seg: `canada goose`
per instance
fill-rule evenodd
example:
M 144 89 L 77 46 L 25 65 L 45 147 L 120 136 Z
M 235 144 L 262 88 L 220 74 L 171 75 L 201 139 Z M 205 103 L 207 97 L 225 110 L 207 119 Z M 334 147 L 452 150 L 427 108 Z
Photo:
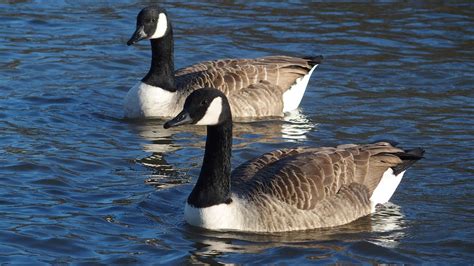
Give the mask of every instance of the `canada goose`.
M 183 110 L 174 118 L 164 124 L 164 128 L 186 124 L 207 125 L 207 136 L 204 159 L 198 180 L 187 200 L 185 208 L 185 219 L 189 224 L 209 229 L 269 232 L 300 230 L 313 228 L 337 226 L 351 222 L 374 211 L 376 205 L 385 203 L 391 198 L 405 171 L 423 155 L 424 151 L 420 148 L 409 151 L 405 151 L 386 142 L 363 145 L 348 144 L 335 147 L 321 147 L 317 148 L 305 147 L 278 150 L 266 153 L 239 166 L 231 173 L 232 118 L 228 101 L 223 93 L 214 89 L 200 89 L 191 93 L 185 102 Z
M 134 87 L 127 93 L 124 104 L 125 110 L 125 117 L 132 118 L 155 117 L 173 117 L 181 110 L 187 96 L 194 90 L 204 87 L 214 87 L 224 92 L 228 98 L 234 117 L 246 117 L 250 118 L 280 116 L 297 108 L 303 96 L 312 72 L 322 60 L 322 56 L 303 58 L 284 56 L 270 56 L 253 59 L 226 59 L 203 62 L 181 69 L 174 71 L 173 51 L 174 47 L 172 26 L 166 10 L 159 7 L 145 7 L 137 16 L 136 30 L 127 44 L 131 45 L 143 39 L 150 39 L 152 51 L 151 66 L 147 75 Z

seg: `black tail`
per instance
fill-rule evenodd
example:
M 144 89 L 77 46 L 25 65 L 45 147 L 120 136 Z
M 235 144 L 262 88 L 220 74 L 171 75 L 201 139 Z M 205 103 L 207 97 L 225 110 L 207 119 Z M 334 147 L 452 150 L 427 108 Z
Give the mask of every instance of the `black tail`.
M 312 56 L 304 57 L 302 58 L 308 60 L 308 63 L 312 66 L 319 64 L 323 61 L 323 56 L 321 55 L 317 55 L 319 56 Z
M 424 155 L 425 150 L 421 148 L 417 148 L 412 150 L 408 150 L 404 152 L 397 153 L 394 155 L 397 155 L 402 161 L 402 163 L 393 167 L 392 168 L 394 172 L 395 175 L 397 175 L 404 171 L 414 164 L 417 161 L 423 158 L 423 153 Z

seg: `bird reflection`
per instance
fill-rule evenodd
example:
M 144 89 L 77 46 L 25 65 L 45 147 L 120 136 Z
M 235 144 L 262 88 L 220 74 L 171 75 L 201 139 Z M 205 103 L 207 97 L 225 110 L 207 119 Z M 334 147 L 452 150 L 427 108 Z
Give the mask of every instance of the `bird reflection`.
M 400 239 L 404 238 L 405 234 L 404 230 L 407 226 L 405 220 L 405 218 L 401 210 L 401 207 L 393 203 L 389 202 L 385 204 L 373 214 L 371 216 L 371 231 L 377 233 L 376 237 L 370 240 L 372 243 L 389 248 L 393 248 L 397 247 Z
M 306 133 L 312 131 L 317 125 L 298 110 L 287 114 L 284 118 L 276 118 L 273 120 L 250 121 L 246 120 L 239 120 L 234 123 L 233 133 L 234 138 L 242 140 L 241 145 L 245 145 L 256 141 L 263 142 L 276 142 L 298 140 L 302 140 L 306 139 Z M 177 150 L 179 147 L 179 140 L 183 138 L 182 133 L 189 132 L 193 135 L 200 137 L 206 136 L 206 127 L 184 126 L 179 129 L 163 129 L 164 120 L 152 120 L 136 124 L 135 128 L 140 136 L 151 142 L 143 146 L 144 150 L 154 153 L 164 153 Z M 192 142 L 202 146 L 204 139 L 199 143 Z M 186 133 L 185 137 L 190 137 Z M 250 135 L 253 137 L 248 137 Z
M 178 129 L 163 129 L 164 120 L 148 120 L 134 123 L 132 128 L 136 131 L 139 136 L 146 140 L 142 147 L 145 152 L 151 153 L 150 155 L 137 160 L 137 163 L 154 170 L 150 177 L 146 181 L 147 184 L 153 185 L 159 188 L 164 188 L 189 182 L 189 177 L 186 177 L 186 172 L 190 170 L 190 167 L 198 168 L 198 166 L 192 166 L 178 163 L 173 165 L 179 165 L 179 170 L 176 170 L 172 165 L 168 163 L 165 157 L 172 155 L 180 150 L 196 148 L 201 149 L 204 147 L 206 132 L 206 127 L 184 126 Z M 243 148 L 252 143 L 270 143 L 293 142 L 304 140 L 306 139 L 306 133 L 314 130 L 316 126 L 312 121 L 298 110 L 288 114 L 283 118 L 276 118 L 273 120 L 264 120 L 258 121 L 240 120 L 234 123 L 233 131 L 234 141 L 233 145 L 235 149 Z M 200 162 L 201 152 L 195 160 Z
M 281 124 L 282 128 L 281 127 L 282 138 L 288 141 L 293 140 L 306 140 L 306 133 L 312 131 L 317 125 L 314 123 L 298 109 L 297 110 L 290 112 L 282 119 L 286 122 Z

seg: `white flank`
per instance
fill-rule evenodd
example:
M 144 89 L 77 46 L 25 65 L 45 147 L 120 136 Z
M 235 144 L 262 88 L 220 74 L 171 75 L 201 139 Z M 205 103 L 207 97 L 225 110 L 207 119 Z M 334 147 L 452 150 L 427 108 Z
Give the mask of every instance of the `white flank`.
M 159 87 L 152 86 L 140 81 L 137 85 L 130 89 L 125 98 L 124 104 L 125 116 L 127 118 L 156 117 L 172 117 L 178 114 L 178 111 L 183 107 L 178 105 L 176 92 L 170 92 Z
M 399 185 L 405 171 L 404 171 L 397 175 L 394 175 L 392 167 L 385 171 L 379 183 L 375 189 L 370 199 L 371 203 L 372 212 L 374 212 L 376 204 L 383 204 L 389 201 L 398 186 Z
M 217 97 L 213 99 L 213 100 L 206 111 L 205 115 L 195 124 L 198 125 L 215 125 L 219 122 L 219 118 L 221 114 L 222 110 L 222 99 L 221 97 Z
M 149 38 L 151 39 L 155 39 L 163 37 L 165 35 L 167 28 L 167 18 L 165 14 L 164 13 L 160 13 L 158 19 L 157 25 L 154 34 Z
M 193 207 L 186 203 L 184 212 L 184 216 L 187 223 L 194 226 L 215 230 L 246 230 L 243 226 L 243 215 L 240 213 L 238 200 L 235 200 L 229 204 L 225 204 L 225 203 L 204 208 L 197 208 Z
M 284 113 L 287 112 L 297 109 L 304 95 L 307 86 L 311 76 L 313 72 L 316 68 L 318 65 L 317 63 L 306 75 L 302 77 L 297 79 L 295 83 L 283 94 L 283 101 L 284 105 L 283 110 Z

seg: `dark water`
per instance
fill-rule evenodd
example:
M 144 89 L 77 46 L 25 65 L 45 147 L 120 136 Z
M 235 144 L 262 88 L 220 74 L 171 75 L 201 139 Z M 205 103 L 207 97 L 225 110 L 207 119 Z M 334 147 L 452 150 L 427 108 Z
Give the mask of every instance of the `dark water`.
M 303 55 L 324 54 L 326 59 L 313 76 L 299 114 L 277 121 L 236 124 L 233 163 L 238 164 L 265 151 L 298 145 L 324 145 L 392 139 L 408 147 L 423 146 L 427 156 L 409 171 L 389 205 L 379 213 L 339 228 L 276 234 L 260 234 L 213 232 L 192 228 L 183 222 L 182 207 L 199 171 L 205 136 L 204 128 L 192 127 L 164 130 L 161 121 L 134 123 L 121 120 L 124 93 L 146 73 L 149 63 L 149 48 L 147 42 L 128 48 L 125 43 L 134 29 L 136 13 L 147 3 L 138 1 L 2 1 L 0 5 L 0 66 L 0 262 L 33 264 L 46 263 L 228 263 L 368 263 L 385 262 L 408 263 L 471 263 L 474 259 L 474 151 L 474 19 L 474 4 L 362 4 L 292 3 L 224 1 L 220 4 L 175 2 L 163 4 L 170 12 L 175 26 L 176 60 L 178 68 L 203 60 L 227 57 L 250 57 L 275 54 Z

